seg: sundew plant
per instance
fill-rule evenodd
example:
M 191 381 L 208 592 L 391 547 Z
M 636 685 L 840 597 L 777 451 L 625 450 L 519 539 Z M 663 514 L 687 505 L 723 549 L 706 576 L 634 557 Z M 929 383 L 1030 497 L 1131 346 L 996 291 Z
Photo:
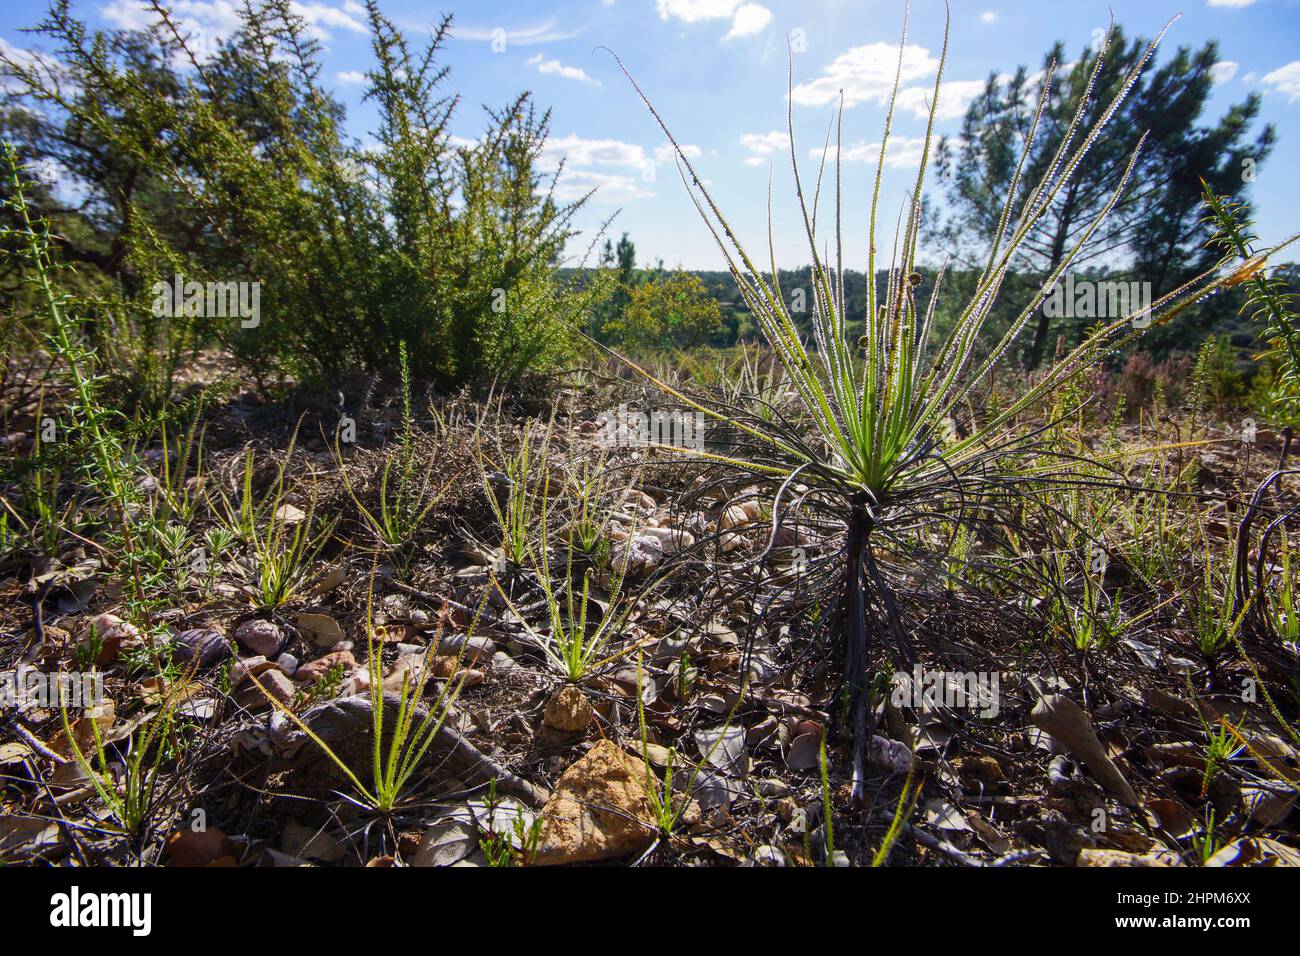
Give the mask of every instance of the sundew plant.
M 1145 329 L 1167 322 L 1192 303 L 1227 284 L 1232 268 L 1222 266 L 1156 298 L 1148 314 L 1131 313 L 1091 330 L 1081 342 L 995 413 L 980 421 L 965 413 L 976 389 L 1007 364 L 1019 335 L 1130 186 L 1146 136 L 1138 142 L 1110 199 L 1003 333 L 983 334 L 1017 251 L 1060 193 L 1070 187 L 1085 155 L 1099 141 L 1172 24 L 1170 20 L 1145 50 L 1111 102 L 1089 123 L 1091 94 L 1116 31 L 1113 23 L 1102 40 L 1087 91 L 1042 179 L 1026 182 L 1027 155 L 1038 136 L 1056 72 L 1054 62 L 1046 70 L 1030 128 L 978 281 L 947 332 L 934 321 L 945 269 L 927 278 L 918 267 L 922 203 L 949 45 L 948 22 L 932 94 L 922 159 L 890 245 L 887 286 L 882 294 L 868 281 L 866 315 L 848 315 L 845 307 L 844 208 L 841 157 L 843 103 L 835 116 L 809 196 L 808 178 L 800 168 L 791 105 L 787 109 L 790 166 L 811 265 L 811 342 L 801 335 L 780 283 L 769 216 L 767 268 L 746 248 L 650 98 L 624 66 L 623 71 L 673 146 L 681 178 L 798 401 L 776 414 L 756 416 L 741 402 L 723 404 L 689 396 L 648 372 L 643 373 L 670 395 L 738 429 L 746 438 L 736 451 L 703 456 L 778 483 L 772 538 L 792 509 L 814 508 L 838 524 L 841 546 L 812 567 L 837 581 L 837 614 L 826 618 L 842 633 L 848 718 L 854 741 L 854 796 L 863 799 L 865 746 L 870 734 L 869 645 L 872 634 L 884 636 L 889 653 L 910 663 L 915 658 L 880 554 L 902 550 L 945 516 L 958 526 L 1009 520 L 1012 502 L 1045 482 L 1072 480 L 1088 462 L 1051 455 L 1039 442 L 1043 426 L 1023 424 L 1024 414 L 1111 351 L 1136 339 Z M 906 12 L 869 207 L 867 276 L 874 279 L 883 260 L 880 196 L 909 28 Z M 931 280 L 934 288 L 924 311 L 918 303 L 918 287 Z M 828 232 L 821 197 L 832 189 Z M 963 431 L 953 429 L 953 420 L 969 418 Z

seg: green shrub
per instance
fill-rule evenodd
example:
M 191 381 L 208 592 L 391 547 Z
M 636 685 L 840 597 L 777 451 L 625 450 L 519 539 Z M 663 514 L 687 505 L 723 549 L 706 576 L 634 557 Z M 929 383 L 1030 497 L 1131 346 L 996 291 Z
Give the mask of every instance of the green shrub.
M 718 302 L 709 296 L 700 278 L 690 272 L 678 272 L 645 283 L 631 290 L 628 303 L 621 315 L 606 324 L 605 334 L 628 349 L 643 350 L 665 347 L 693 348 L 706 344 L 722 327 L 722 315 Z
M 374 58 L 365 95 L 379 113 L 371 147 L 350 140 L 343 131 L 344 109 L 321 85 L 321 50 L 288 0 L 241 6 L 239 30 L 210 58 L 195 53 L 166 3 L 150 2 L 157 23 L 144 31 L 91 31 L 59 0 L 35 30 L 58 48 L 61 75 L 0 55 L 27 101 L 42 108 L 40 121 L 4 120 L 4 132 L 27 158 L 57 160 L 88 188 L 98 218 L 84 244 L 63 243 L 62 256 L 90 263 L 108 276 L 116 289 L 101 331 L 129 344 L 138 361 L 158 354 L 152 378 L 168 384 L 175 357 L 198 344 L 217 340 L 262 378 L 328 379 L 386 366 L 402 341 L 407 342 L 414 374 L 447 386 L 510 380 L 551 366 L 570 346 L 568 329 L 603 292 L 603 282 L 570 287 L 556 276 L 574 215 L 586 200 L 563 204 L 553 194 L 557 173 L 545 178 L 538 167 L 550 120 L 524 93 L 501 109 L 486 109 L 484 135 L 468 144 L 450 134 L 459 98 L 446 89 L 449 72 L 438 61 L 452 21 L 445 17 L 424 46 L 412 46 L 372 1 L 366 5 Z M 178 274 L 187 281 L 258 283 L 257 315 L 180 314 L 153 305 Z

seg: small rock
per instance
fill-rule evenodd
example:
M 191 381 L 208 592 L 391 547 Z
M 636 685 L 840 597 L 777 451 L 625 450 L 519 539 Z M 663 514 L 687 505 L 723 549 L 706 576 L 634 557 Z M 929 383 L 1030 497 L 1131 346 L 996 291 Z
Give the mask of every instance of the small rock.
M 621 857 L 644 849 L 652 842 L 656 829 L 652 809 L 646 792 L 644 763 L 621 750 L 610 740 L 601 740 L 582 758 L 565 770 L 543 810 L 541 832 L 535 860 L 539 864 L 557 864 L 599 861 Z
M 282 650 L 285 642 L 285 635 L 275 623 L 264 619 L 250 619 L 239 624 L 234 631 L 234 638 L 239 645 L 252 654 L 261 655 L 271 659 L 275 658 Z
M 173 660 L 182 665 L 194 664 L 201 670 L 211 667 L 231 657 L 231 650 L 228 642 L 220 632 L 210 628 L 197 628 L 187 630 L 178 635 L 173 650 Z
M 300 682 L 314 683 L 327 673 L 331 668 L 341 665 L 345 674 L 357 668 L 357 661 L 350 651 L 344 650 L 331 652 L 315 660 L 299 666 L 293 676 Z
M 1005 777 L 1002 767 L 995 758 L 989 755 L 976 755 L 959 757 L 953 760 L 953 767 L 961 778 L 968 782 L 981 783 L 987 785 L 1002 781 Z
M 593 707 L 584 693 L 577 687 L 570 684 L 560 688 L 550 697 L 545 706 L 543 721 L 546 726 L 562 733 L 578 733 L 586 729 L 593 716 Z
M 491 638 L 478 635 L 449 634 L 442 636 L 435 649 L 438 656 L 450 656 L 454 658 L 463 653 L 461 658 L 462 666 L 476 664 L 482 660 L 490 660 L 496 651 L 496 643 Z
M 236 696 L 236 703 L 250 711 L 255 712 L 272 706 L 269 697 L 283 704 L 290 704 L 296 693 L 293 682 L 272 664 L 271 668 L 249 679 L 245 686 Z
M 514 672 L 522 673 L 525 669 L 513 659 L 510 655 L 503 651 L 498 651 L 492 657 L 491 662 L 491 668 L 493 672 L 502 675 Z
M 867 758 L 869 762 L 892 773 L 909 773 L 915 769 L 916 759 L 907 744 L 874 734 L 867 749 Z
M 476 686 L 483 683 L 486 679 L 487 675 L 485 671 L 466 667 L 463 659 L 452 656 L 436 656 L 430 659 L 430 675 L 435 678 L 444 680 L 454 678 L 457 683 L 463 681 L 466 686 Z
M 742 528 L 750 522 L 750 516 L 742 505 L 736 504 L 728 507 L 719 518 L 718 523 L 719 530 L 726 530 L 736 528 Z
M 231 669 L 229 676 L 229 683 L 232 688 L 238 688 L 251 676 L 259 674 L 276 666 L 260 655 L 237 660 Z
M 644 527 L 640 529 L 642 534 L 658 539 L 663 550 L 687 550 L 695 545 L 695 537 L 688 531 L 673 528 L 657 527 Z
M 285 653 L 278 656 L 275 661 L 276 666 L 287 676 L 291 678 L 295 676 L 299 666 L 298 658 L 291 654 Z
M 633 577 L 645 577 L 653 573 L 663 560 L 664 552 L 663 542 L 655 535 L 642 532 L 632 538 L 628 546 L 627 569 Z
M 1177 855 L 1164 851 L 1141 855 L 1114 849 L 1088 848 L 1084 847 L 1079 852 L 1076 865 L 1080 867 L 1096 868 L 1123 867 L 1152 867 L 1161 868 L 1181 865 Z

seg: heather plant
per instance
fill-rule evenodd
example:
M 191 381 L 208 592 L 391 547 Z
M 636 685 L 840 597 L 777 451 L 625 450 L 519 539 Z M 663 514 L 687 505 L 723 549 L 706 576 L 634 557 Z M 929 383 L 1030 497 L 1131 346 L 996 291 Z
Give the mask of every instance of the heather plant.
M 1251 225 L 1247 217 L 1248 208 L 1240 201 L 1218 195 L 1203 181 L 1203 197 L 1207 211 L 1206 222 L 1214 228 L 1209 246 L 1222 251 L 1224 266 L 1231 265 L 1235 268 L 1225 286 L 1244 288 L 1245 298 L 1241 311 L 1256 321 L 1265 323 L 1264 337 L 1268 346 L 1268 356 L 1278 370 L 1280 384 L 1294 386 L 1300 383 L 1300 318 L 1294 310 L 1295 297 L 1284 280 L 1267 274 L 1269 254 L 1257 251 L 1258 237 L 1250 232 Z
M 346 491 L 356 509 L 362 524 L 377 548 L 388 554 L 404 569 L 409 563 L 414 540 L 430 514 L 442 500 L 450 484 L 436 481 L 432 470 L 421 468 L 417 458 L 417 446 L 411 402 L 411 375 L 405 342 L 398 348 L 402 406 L 402 429 L 395 448 L 387 449 L 380 469 L 378 502 L 369 506 L 362 501 L 347 467 L 342 462 L 343 454 L 337 439 L 335 445 L 335 458 Z
M 68 0 L 57 0 L 35 30 L 59 50 L 55 67 L 0 52 L 0 64 L 13 78 L 19 101 L 39 106 L 30 122 L 12 122 L 5 129 L 29 158 L 56 160 L 84 185 L 100 215 L 93 235 L 82 242 L 78 229 L 64 229 L 59 253 L 82 262 L 122 291 L 104 298 L 96 334 L 133 357 L 150 402 L 163 400 L 178 359 L 195 346 L 215 339 L 269 383 L 291 376 L 325 378 L 385 366 L 404 340 L 415 376 L 445 385 L 502 383 L 551 367 L 570 349 L 569 330 L 606 291 L 603 276 L 578 288 L 556 273 L 585 197 L 569 203 L 556 196 L 557 172 L 543 174 L 539 160 L 549 132 L 549 116 L 524 95 L 484 113 L 484 132 L 469 143 L 451 136 L 460 98 L 448 89 L 449 70 L 441 61 L 452 18 L 439 20 L 426 44 L 414 44 L 370 1 L 365 8 L 373 55 L 364 96 L 375 109 L 374 147 L 363 148 L 343 133 L 344 110 L 323 85 L 323 49 L 291 0 L 236 5 L 237 29 L 214 51 L 197 49 L 168 1 L 147 0 L 148 26 L 134 31 L 94 31 L 72 13 Z M 260 304 L 257 316 L 151 308 L 152 289 L 180 277 L 202 283 L 255 283 Z
M 156 537 L 160 526 L 142 505 L 141 492 L 133 478 L 139 461 L 130 443 L 124 418 L 107 404 L 104 395 L 106 380 L 98 354 L 85 342 L 73 311 L 78 301 L 60 286 L 58 276 L 65 268 L 53 258 L 49 221 L 38 219 L 28 202 L 16 148 L 5 140 L 1 151 L 7 175 L 7 195 L 3 209 L 18 225 L 2 228 L 6 246 L 14 249 L 6 258 L 22 263 L 34 302 L 41 313 L 46 347 L 60 372 L 59 379 L 68 396 L 60 412 L 67 440 L 49 460 L 40 454 L 39 445 L 30 472 L 17 475 L 18 497 L 35 507 L 26 521 L 6 497 L 5 508 L 28 532 L 39 528 L 39 536 L 28 539 L 43 544 L 47 558 L 73 523 L 96 525 L 107 544 L 106 553 L 120 555 L 129 585 L 123 596 L 125 611 L 147 632 L 153 627 L 150 615 L 158 579 Z M 68 499 L 61 499 L 61 472 L 49 466 L 61 460 L 75 463 L 78 493 Z

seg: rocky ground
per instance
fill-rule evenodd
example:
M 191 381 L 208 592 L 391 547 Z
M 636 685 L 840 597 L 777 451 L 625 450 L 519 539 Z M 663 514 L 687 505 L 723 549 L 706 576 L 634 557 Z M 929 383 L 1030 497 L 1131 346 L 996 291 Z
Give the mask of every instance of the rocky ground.
M 332 399 L 299 395 L 276 405 L 239 395 L 208 414 L 189 457 L 155 447 L 133 479 L 152 505 L 184 499 L 183 542 L 143 607 L 128 601 L 121 559 L 88 540 L 64 540 L 55 559 L 16 553 L 0 572 L 0 669 L 100 674 L 104 699 L 86 712 L 7 707 L 0 753 L 0 861 L 25 864 L 147 864 L 215 866 L 678 865 L 1293 865 L 1300 862 L 1295 646 L 1251 636 L 1210 662 L 1197 652 L 1186 610 L 1200 555 L 1188 547 L 1175 559 L 1185 579 L 1154 588 L 1117 546 L 1104 573 L 1137 623 L 1100 647 L 1065 647 L 1024 594 L 954 587 L 902 567 L 895 580 L 903 619 L 922 661 L 911 674 L 879 655 L 880 684 L 863 801 L 853 801 L 838 652 L 827 604 L 840 532 L 814 522 L 773 539 L 774 485 L 652 449 L 602 448 L 603 410 L 643 397 L 637 385 L 595 378 L 511 407 L 465 400 L 414 403 L 415 470 L 438 492 L 410 543 L 380 547 L 363 512 L 382 508 L 386 465 L 404 429 L 400 397 L 376 388 L 354 401 L 355 442 L 336 442 L 338 410 Z M 1209 445 L 1142 457 L 1147 475 L 1188 476 L 1168 520 L 1229 551 L 1252 492 L 1276 464 L 1283 439 L 1268 432 L 1246 446 L 1229 427 L 1192 425 Z M 568 533 L 582 516 L 572 489 L 586 462 L 608 468 L 598 504 L 600 549 L 576 565 L 590 571 L 589 628 L 608 620 L 608 641 L 576 680 L 554 660 L 548 592 L 564 607 L 579 594 Z M 247 449 L 256 449 L 248 475 L 259 523 L 280 547 L 327 527 L 291 592 L 270 606 L 258 598 L 262 558 L 238 539 L 200 566 L 191 559 L 243 494 Z M 446 713 L 394 806 L 377 814 L 354 784 L 373 787 L 375 707 L 382 706 L 386 747 L 416 684 L 415 719 Z M 527 433 L 535 454 L 525 483 L 549 509 L 528 511 L 526 560 L 511 560 L 491 500 Z M 937 687 L 911 695 L 933 673 L 995 676 L 997 696 L 972 709 Z M 762 576 L 809 576 L 805 599 L 766 604 Z M 1130 423 L 1110 437 L 1133 450 L 1164 437 Z M 1297 487 L 1288 476 L 1268 514 L 1283 514 Z M 117 800 L 145 789 L 127 826 Z M 776 567 L 759 560 L 774 544 L 784 555 Z

